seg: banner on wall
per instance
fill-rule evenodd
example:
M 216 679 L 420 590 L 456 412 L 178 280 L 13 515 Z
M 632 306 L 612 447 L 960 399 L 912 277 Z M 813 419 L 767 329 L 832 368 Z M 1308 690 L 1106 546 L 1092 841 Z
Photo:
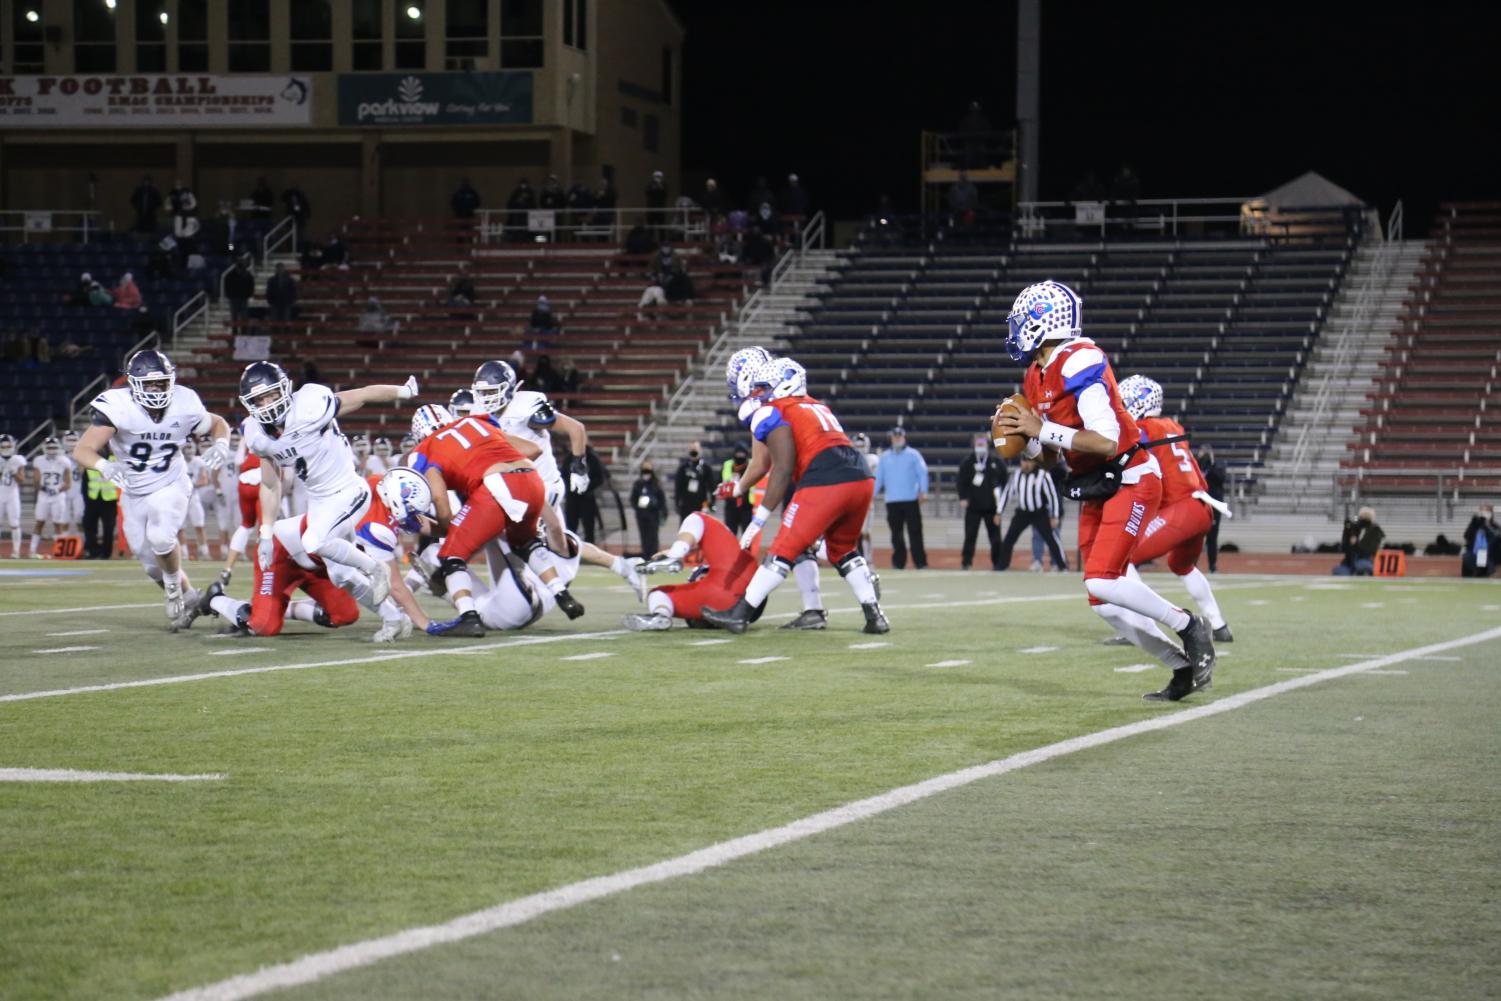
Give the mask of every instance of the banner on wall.
M 51 76 L 0 76 L 0 128 L 95 127 L 201 128 L 306 126 L 312 122 L 312 78 L 303 76 L 175 74 L 80 74 Z
M 527 124 L 533 122 L 533 78 L 530 72 L 497 72 L 341 74 L 338 79 L 338 115 L 340 126 Z

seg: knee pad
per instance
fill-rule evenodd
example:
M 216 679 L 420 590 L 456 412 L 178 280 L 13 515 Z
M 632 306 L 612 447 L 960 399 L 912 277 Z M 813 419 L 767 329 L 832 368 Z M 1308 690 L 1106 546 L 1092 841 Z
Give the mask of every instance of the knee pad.
M 448 557 L 441 561 L 434 576 L 440 579 L 445 579 L 452 574 L 467 571 L 468 567 L 465 560 L 455 557 Z
M 855 570 L 866 565 L 865 559 L 856 551 L 851 551 L 834 564 L 841 577 L 846 577 Z
M 785 578 L 791 573 L 793 564 L 784 558 L 779 556 L 768 554 L 763 563 L 764 567 L 778 574 L 780 577 Z
M 793 562 L 794 567 L 811 561 L 817 561 L 817 556 L 812 548 L 802 551 Z

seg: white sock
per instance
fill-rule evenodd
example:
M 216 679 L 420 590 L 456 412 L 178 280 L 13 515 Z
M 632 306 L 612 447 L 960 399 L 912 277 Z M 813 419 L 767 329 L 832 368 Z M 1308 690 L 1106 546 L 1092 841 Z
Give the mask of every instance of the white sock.
M 1212 590 L 1209 580 L 1196 566 L 1180 578 L 1202 613 L 1208 620 L 1211 628 L 1218 629 L 1226 624 Z
M 617 556 L 612 561 L 610 568 L 613 573 L 625 579 L 629 578 L 631 568 L 624 558 L 625 557 Z
M 1176 632 L 1186 627 L 1191 620 L 1188 613 L 1172 605 L 1142 582 L 1123 577 L 1114 579 L 1088 578 L 1084 582 L 1089 593 L 1097 599 L 1135 611 L 1167 626 Z
M 471 593 L 454 598 L 454 604 L 456 609 L 461 615 L 476 610 L 476 603 Z
M 387 598 L 380 604 L 376 610 L 380 616 L 383 622 L 399 622 L 405 614 L 401 608 L 393 599 Z
M 785 580 L 786 570 L 781 568 L 785 565 L 773 561 L 770 565 L 764 564 L 759 567 L 753 577 L 744 596 L 746 601 L 753 607 L 760 606 L 777 587 Z
M 869 565 L 863 557 L 858 557 L 847 561 L 842 568 L 844 579 L 862 605 L 878 602 L 873 578 Z
M 356 569 L 367 575 L 375 574 L 378 564 L 352 543 L 344 539 L 335 538 L 324 540 L 317 551 L 318 556 Z
M 241 601 L 225 595 L 221 595 L 210 600 L 210 606 L 214 612 L 229 622 L 237 622 L 241 608 L 247 607 L 247 603 Z
M 301 621 L 314 622 L 318 606 L 316 602 L 310 599 L 297 599 L 290 603 L 288 611 L 290 618 Z
M 241 555 L 245 555 L 248 541 L 251 536 L 256 530 L 242 526 L 235 530 L 230 542 L 230 548 Z
M 31 537 L 31 552 L 34 556 L 39 550 L 41 536 L 38 534 L 33 534 Z
M 17 528 L 12 528 L 13 550 L 13 558 L 20 558 L 23 551 L 23 533 L 21 529 Z
M 794 564 L 793 573 L 802 597 L 804 610 L 823 610 L 823 606 L 819 584 L 819 567 L 815 560 L 805 560 Z
M 672 618 L 674 614 L 674 608 L 669 594 L 660 590 L 654 590 L 647 595 L 647 608 L 650 613 Z
M 1094 610 L 1121 635 L 1171 669 L 1185 668 L 1189 664 L 1179 648 L 1167 640 L 1158 630 L 1154 622 L 1119 606 L 1106 604 L 1093 606 Z M 1143 622 L 1147 628 L 1142 627 Z

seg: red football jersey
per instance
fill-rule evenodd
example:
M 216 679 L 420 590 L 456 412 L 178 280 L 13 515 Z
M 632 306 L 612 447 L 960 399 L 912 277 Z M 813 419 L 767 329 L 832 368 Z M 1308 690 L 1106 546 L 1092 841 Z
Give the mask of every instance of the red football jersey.
M 247 453 L 246 458 L 239 464 L 239 472 L 244 473 L 248 471 L 259 467 L 261 461 L 260 456 L 253 453 Z
M 1075 338 L 1054 351 L 1045 368 L 1036 360 L 1026 370 L 1023 392 L 1030 404 L 1044 420 L 1081 430 L 1086 426 L 1078 410 L 1077 396 L 1091 386 L 1099 383 L 1106 389 L 1119 429 L 1114 457 L 1140 441 L 1138 427 L 1122 403 L 1114 374 L 1102 350 L 1087 338 Z M 1101 466 L 1107 460 L 1097 455 L 1067 449 L 1065 456 L 1071 471 L 1078 474 Z M 1147 452 L 1140 452 L 1130 463 L 1131 468 L 1149 460 Z
M 853 448 L 840 423 L 828 406 L 807 395 L 764 401 L 750 418 L 750 429 L 756 439 L 763 442 L 776 427 L 788 426 L 794 436 L 796 463 L 793 475 L 793 483 L 810 486 L 870 478 L 869 473 L 859 455 Z M 814 475 L 808 476 L 811 467 Z
M 1160 507 L 1164 510 L 1172 504 L 1191 497 L 1194 491 L 1208 491 L 1200 468 L 1189 447 L 1189 442 L 1183 441 L 1155 447 L 1151 451 L 1158 461 L 1163 479 L 1163 493 Z M 1143 417 L 1139 422 L 1144 441 L 1153 441 L 1184 434 L 1184 429 L 1174 419 L 1159 417 Z
M 511 445 L 499 428 L 485 419 L 471 416 L 457 420 L 439 429 L 418 445 L 413 456 L 413 468 L 420 472 L 432 467 L 440 470 L 448 487 L 466 499 L 481 488 L 484 474 L 496 464 L 525 462 L 525 457 Z

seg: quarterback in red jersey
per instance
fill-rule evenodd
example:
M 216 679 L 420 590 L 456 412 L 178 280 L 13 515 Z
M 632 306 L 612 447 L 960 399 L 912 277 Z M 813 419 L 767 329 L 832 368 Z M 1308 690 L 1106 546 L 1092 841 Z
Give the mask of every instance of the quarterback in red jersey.
M 449 622 L 429 624 L 429 634 L 471 637 L 484 636 L 485 630 L 474 599 L 468 560 L 491 540 L 503 536 L 513 550 L 525 555 L 540 544 L 537 527 L 546 498 L 545 486 L 529 459 L 540 452 L 537 446 L 504 433 L 489 415 L 456 418 L 443 406 L 424 405 L 413 414 L 412 431 L 419 442 L 412 457 L 412 468 L 422 474 L 430 484 L 438 523 L 449 530 L 438 553 L 439 568 L 433 582 L 449 593 L 460 616 Z M 577 618 L 584 610 L 563 585 L 555 571 L 541 575 L 568 618 Z M 465 502 L 459 512 L 452 512 L 447 501 L 450 488 Z
M 640 569 L 645 573 L 673 573 L 682 571 L 684 561 L 696 548 L 704 561 L 687 583 L 655 587 L 647 593 L 648 614 L 630 613 L 623 618 L 625 626 L 634 631 L 663 630 L 670 628 L 673 618 L 682 618 L 691 625 L 702 623 L 705 607 L 727 607 L 733 605 L 748 587 L 757 567 L 754 550 L 742 549 L 739 539 L 723 522 L 705 512 L 693 512 L 684 518 L 673 544 Z M 758 619 L 762 608 L 752 610 L 751 621 Z
M 1148 450 L 1141 449 L 1140 430 L 1122 403 L 1114 376 L 1102 350 L 1082 335 L 1080 298 L 1066 285 L 1049 280 L 1022 289 L 1008 318 L 1007 351 L 1014 360 L 1028 364 L 1023 389 L 1032 410 L 997 409 L 996 434 L 1020 433 L 1030 439 L 1026 453 L 1051 468 L 1062 453 L 1071 472 L 1068 494 L 1080 502 L 1079 541 L 1090 604 L 1123 635 L 1156 654 L 1174 670 L 1169 685 L 1144 697 L 1154 701 L 1176 701 L 1211 683 L 1215 658 L 1209 625 L 1203 619 L 1174 606 L 1127 573 L 1132 552 L 1161 502 L 1162 482 L 1158 463 Z M 1175 630 L 1184 644 L 1182 653 L 1160 636 L 1144 636 L 1119 610 L 1130 610 Z
M 761 401 L 748 422 L 754 439 L 767 445 L 772 460 L 767 490 L 740 542 L 748 550 L 762 527 L 795 483 L 797 492 L 788 504 L 767 558 L 733 607 L 703 609 L 703 620 L 737 633 L 745 632 L 754 611 L 789 574 L 797 557 L 823 537 L 830 560 L 854 592 L 865 616 L 865 633 L 885 633 L 891 629 L 880 607 L 871 570 L 856 549 L 873 494 L 873 480 L 862 457 L 853 447 L 829 407 L 807 395 L 804 368 L 790 359 L 776 359 L 742 374 L 743 398 Z
M 1228 515 L 1228 508 L 1210 496 L 1204 478 L 1186 439 L 1186 433 L 1179 422 L 1161 415 L 1164 397 L 1161 385 L 1139 373 L 1120 381 L 1119 392 L 1127 409 L 1137 421 L 1145 441 L 1184 438 L 1151 448 L 1162 472 L 1163 494 L 1158 513 L 1148 524 L 1132 555 L 1133 566 L 1166 556 L 1169 569 L 1180 578 L 1212 628 L 1214 642 L 1233 642 L 1233 636 L 1223 617 L 1207 577 L 1196 567 L 1207 535 L 1213 524 L 1212 507 Z

